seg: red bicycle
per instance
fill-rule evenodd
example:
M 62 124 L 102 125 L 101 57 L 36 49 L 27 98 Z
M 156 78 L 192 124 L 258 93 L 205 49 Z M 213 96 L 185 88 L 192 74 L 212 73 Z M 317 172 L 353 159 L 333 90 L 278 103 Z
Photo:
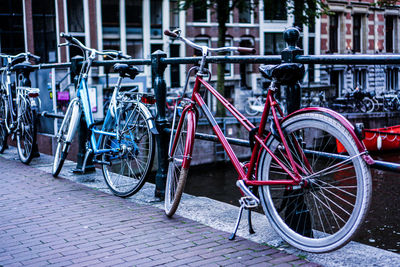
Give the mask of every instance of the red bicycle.
M 298 81 L 304 74 L 304 67 L 300 64 L 290 63 L 260 67 L 261 74 L 272 80 L 268 92 L 260 124 L 257 128 L 203 78 L 211 73 L 204 68 L 208 52 L 227 52 L 231 51 L 252 52 L 250 48 L 231 47 L 215 48 L 200 46 L 181 36 L 178 30 L 173 32 L 166 30 L 165 34 L 203 52 L 200 66 L 191 68 L 188 73 L 188 79 L 192 73 L 196 71 L 196 77 L 191 98 L 183 98 L 177 101 L 171 132 L 169 151 L 169 165 L 165 197 L 165 213 L 171 217 L 177 209 L 184 189 L 191 161 L 198 117 L 198 107 L 200 107 L 230 159 L 238 174 L 237 184 L 243 196 L 240 200 L 239 216 L 231 240 L 235 237 L 243 209 L 251 210 L 261 204 L 266 215 L 273 227 L 285 241 L 302 250 L 313 252 L 327 252 L 338 248 L 349 242 L 361 225 L 367 212 L 371 197 L 371 177 L 368 165 L 373 163 L 364 146 L 357 137 L 351 124 L 341 115 L 329 109 L 315 107 L 301 109 L 285 117 L 274 96 L 280 84 L 290 84 Z M 240 162 L 199 92 L 201 87 L 207 90 L 220 101 L 225 108 L 250 132 L 251 156 L 250 161 L 245 163 Z M 176 112 L 179 108 L 182 112 L 179 117 Z M 184 93 L 188 87 L 186 82 Z M 269 120 L 270 111 L 272 115 Z

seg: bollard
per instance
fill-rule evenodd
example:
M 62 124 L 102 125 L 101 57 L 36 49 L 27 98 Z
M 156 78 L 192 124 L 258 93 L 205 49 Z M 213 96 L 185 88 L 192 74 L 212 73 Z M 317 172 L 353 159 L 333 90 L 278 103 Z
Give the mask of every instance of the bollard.
M 281 53 L 283 63 L 292 63 L 297 55 L 303 55 L 303 50 L 296 46 L 300 36 L 300 31 L 296 28 L 292 27 L 285 30 L 284 35 L 284 39 L 288 46 L 288 47 L 284 49 Z M 298 81 L 294 84 L 287 86 L 286 94 L 287 106 L 288 115 L 289 114 L 299 109 L 300 109 L 301 99 L 301 88 Z
M 312 236 L 311 216 L 308 208 L 301 191 L 302 190 L 285 190 L 284 195 L 288 199 L 288 203 L 296 203 L 296 205 L 288 205 L 285 212 L 285 217 L 284 219 L 293 230 L 305 236 Z M 300 35 L 299 29 L 292 27 L 284 31 L 284 38 L 288 45 L 281 53 L 283 63 L 293 63 L 296 56 L 303 54 L 303 50 L 296 46 Z M 287 108 L 288 114 L 300 109 L 301 97 L 301 89 L 299 81 L 293 81 L 293 83 L 287 85 L 286 95 L 287 103 Z M 298 229 L 298 225 L 305 225 L 302 229 Z
M 151 54 L 151 64 L 153 79 L 154 93 L 155 91 L 157 109 L 156 126 L 159 133 L 156 137 L 157 148 L 158 158 L 158 168 L 157 173 L 155 179 L 156 186 L 155 191 L 155 198 L 160 200 L 164 200 L 165 189 L 168 167 L 168 142 L 169 136 L 165 130 L 169 125 L 165 115 L 166 115 L 165 109 L 166 105 L 166 84 L 164 78 L 164 72 L 167 64 L 162 63 L 161 59 L 167 57 L 166 53 L 162 51 L 158 50 Z
M 80 174 L 84 174 L 96 171 L 93 161 L 93 155 L 90 155 L 87 160 L 85 169 L 82 169 L 85 155 L 86 151 L 86 145 L 88 140 L 90 136 L 90 132 L 87 127 L 86 122 L 82 114 L 80 120 L 78 128 L 78 146 L 77 163 L 75 169 L 72 170 L 73 173 Z M 76 56 L 71 59 L 71 76 L 77 89 L 79 85 L 76 83 L 78 82 L 77 78 L 79 75 L 81 69 L 80 65 L 84 58 L 81 56 Z

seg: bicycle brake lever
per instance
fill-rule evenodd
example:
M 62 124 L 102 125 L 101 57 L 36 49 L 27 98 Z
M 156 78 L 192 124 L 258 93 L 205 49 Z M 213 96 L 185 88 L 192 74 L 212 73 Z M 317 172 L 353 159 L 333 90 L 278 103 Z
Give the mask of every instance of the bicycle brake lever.
M 58 47 L 68 46 L 70 44 L 66 42 L 66 43 L 59 44 Z

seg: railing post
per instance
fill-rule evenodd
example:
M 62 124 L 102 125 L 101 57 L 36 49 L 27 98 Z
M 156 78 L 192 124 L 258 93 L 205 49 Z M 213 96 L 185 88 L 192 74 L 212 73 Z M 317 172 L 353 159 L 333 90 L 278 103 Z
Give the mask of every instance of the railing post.
M 88 129 L 85 121 L 82 114 L 78 128 L 78 148 L 77 161 L 76 168 L 71 171 L 78 174 L 83 174 L 95 171 L 95 167 L 93 161 L 93 155 L 90 155 L 86 163 L 86 166 L 84 170 L 82 168 L 85 155 L 86 151 L 86 145 L 90 133 Z M 81 64 L 84 59 L 82 56 L 76 56 L 71 59 L 71 77 L 73 77 L 73 81 L 76 89 L 79 85 L 77 84 L 79 75 L 81 68 Z
M 169 136 L 164 130 L 168 127 L 168 122 L 165 115 L 166 115 L 165 109 L 166 105 L 166 84 L 164 78 L 164 72 L 167 64 L 162 63 L 160 59 L 167 57 L 166 53 L 162 51 L 158 50 L 151 54 L 151 64 L 153 79 L 153 84 L 156 98 L 157 112 L 156 123 L 157 129 L 159 133 L 156 137 L 157 148 L 158 156 L 158 168 L 155 180 L 156 185 L 155 194 L 155 198 L 162 200 L 164 197 L 166 180 L 168 168 L 168 140 Z
M 292 27 L 285 30 L 284 35 L 284 39 L 288 46 L 288 47 L 284 49 L 281 53 L 283 63 L 290 63 L 294 61 L 294 58 L 298 55 L 303 55 L 303 50 L 296 46 L 300 36 L 300 31 L 296 28 Z M 297 82 L 296 84 L 287 86 L 286 96 L 287 104 L 287 110 L 289 114 L 299 109 L 301 105 L 301 88 Z

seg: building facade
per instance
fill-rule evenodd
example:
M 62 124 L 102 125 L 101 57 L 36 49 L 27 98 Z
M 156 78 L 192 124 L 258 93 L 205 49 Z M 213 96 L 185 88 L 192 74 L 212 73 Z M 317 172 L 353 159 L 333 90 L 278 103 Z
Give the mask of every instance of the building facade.
M 0 53 L 15 54 L 22 51 L 29 51 L 42 57 L 42 62 L 67 62 L 81 51 L 71 47 L 57 47 L 60 43 L 59 32 L 69 32 L 88 46 L 102 50 L 107 49 L 119 50 L 136 58 L 149 58 L 151 53 L 159 49 L 165 51 L 170 57 L 194 56 L 196 52 L 179 42 L 173 42 L 161 33 L 166 29 L 180 28 L 183 35 L 200 44 L 207 44 L 213 47 L 217 46 L 218 27 L 216 13 L 195 7 L 185 11 L 178 11 L 178 0 L 0 0 Z M 400 5 L 383 8 L 378 7 L 375 0 L 362 1 L 336 0 L 327 2 L 332 13 L 317 19 L 315 25 L 303 27 L 299 44 L 303 49 L 305 54 L 351 54 L 366 53 L 370 54 L 399 53 L 400 49 L 399 34 Z M 263 0 L 247 0 L 255 8 L 241 13 L 238 9 L 232 10 L 228 25 L 226 45 L 254 47 L 259 55 L 278 55 L 286 45 L 282 34 L 285 29 L 293 24 L 294 18 L 288 11 L 285 1 Z M 398 66 L 336 66 L 309 65 L 304 82 L 304 88 L 330 91 L 331 96 L 339 96 L 358 85 L 367 90 L 380 92 L 399 89 Z M 250 95 L 251 90 L 261 92 L 263 81 L 255 65 L 227 64 L 225 72 L 226 82 L 225 96 L 240 104 L 244 97 Z M 187 66 L 177 65 L 166 68 L 165 77 L 168 88 L 178 88 L 184 85 Z M 108 87 L 115 82 L 116 76 L 112 71 L 101 68 L 93 70 L 91 83 Z M 143 71 L 135 81 L 125 81 L 131 86 L 137 86 L 144 91 L 151 87 L 151 71 L 149 66 L 141 67 Z M 212 81 L 216 82 L 216 67 L 211 65 Z

